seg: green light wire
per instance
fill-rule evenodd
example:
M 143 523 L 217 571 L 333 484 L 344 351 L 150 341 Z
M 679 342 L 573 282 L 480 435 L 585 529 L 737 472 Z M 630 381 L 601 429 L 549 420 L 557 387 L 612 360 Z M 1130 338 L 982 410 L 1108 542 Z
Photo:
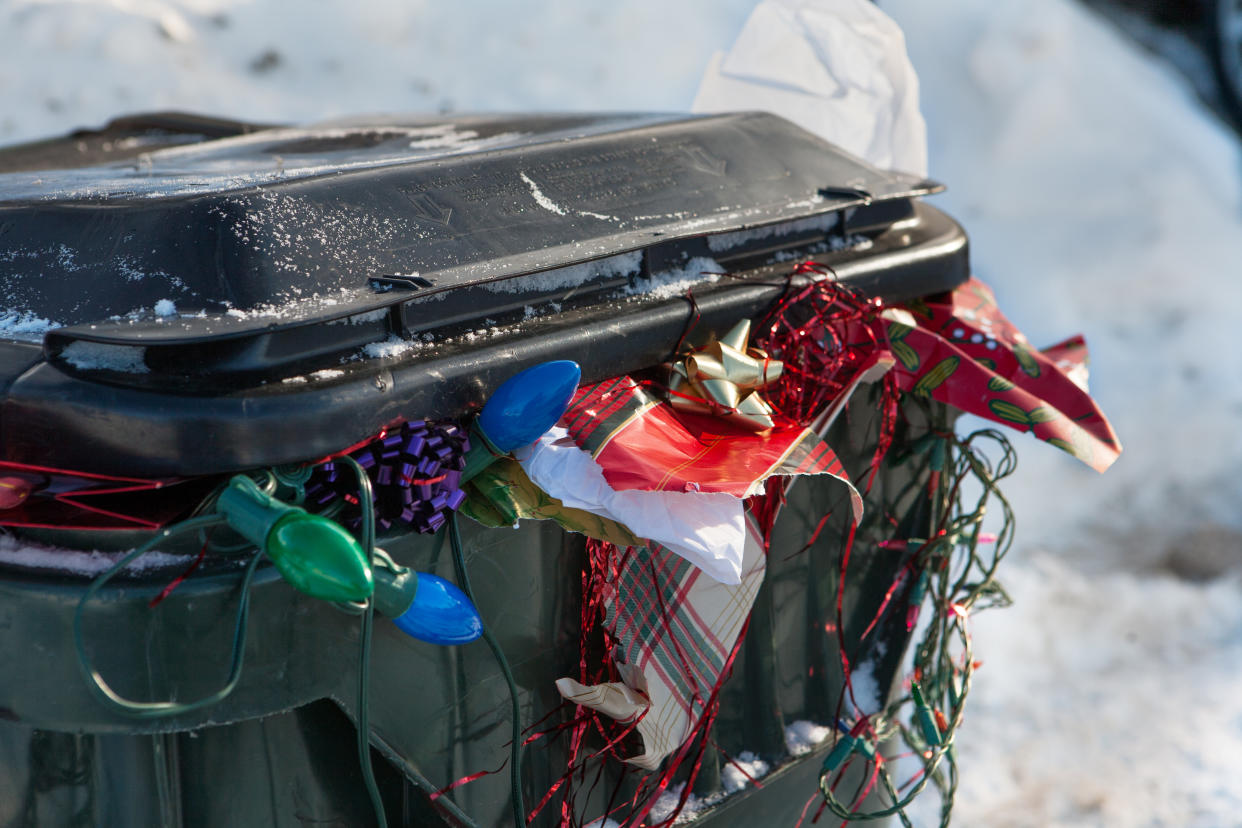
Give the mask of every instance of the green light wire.
M 219 489 L 197 508 L 197 515 L 161 531 L 149 540 L 125 555 L 92 582 L 78 602 L 73 621 L 75 651 L 79 668 L 92 695 L 103 705 L 125 716 L 144 719 L 173 717 L 214 705 L 228 697 L 238 685 L 242 671 L 248 622 L 250 589 L 258 564 L 265 555 L 260 551 L 251 557 L 241 583 L 241 595 L 237 610 L 228 678 L 221 688 L 208 696 L 189 702 L 160 701 L 142 702 L 126 699 L 114 691 L 95 667 L 86 650 L 83 621 L 86 606 L 113 577 L 137 559 L 173 537 L 192 532 L 203 532 L 228 523 L 222 515 L 207 512 L 214 507 Z M 358 682 L 357 741 L 359 760 L 364 781 L 378 825 L 385 828 L 388 824 L 371 761 L 369 741 L 369 688 L 370 658 L 374 616 L 374 600 L 368 599 L 362 612 Z M 375 559 L 373 495 L 370 480 L 359 464 L 346 456 L 342 461 L 354 470 L 359 482 L 359 498 L 362 514 L 362 545 L 372 566 Z M 278 476 L 265 471 L 265 480 L 261 488 L 269 494 L 275 491 Z M 230 551 L 246 547 L 229 547 Z
M 161 701 L 157 702 L 140 702 L 124 698 L 113 690 L 94 666 L 86 650 L 83 626 L 84 611 L 89 601 L 118 573 L 135 560 L 169 539 L 181 534 L 211 528 L 225 523 L 225 517 L 213 514 L 190 519 L 159 532 L 155 536 L 120 559 L 92 582 L 79 601 L 73 618 L 74 646 L 79 668 L 91 693 L 105 706 L 125 716 L 144 719 L 176 716 L 216 704 L 224 699 L 234 690 L 241 677 L 248 620 L 250 587 L 262 553 L 254 555 L 247 566 L 242 582 L 235 624 L 229 673 L 225 684 L 214 693 L 190 702 Z
M 966 614 L 989 607 L 1009 604 L 1009 597 L 994 579 L 998 565 L 1012 544 L 1015 529 L 1012 509 L 996 484 L 1016 470 L 1016 453 L 1004 435 L 993 429 L 982 429 L 963 438 L 929 435 L 921 441 L 928 454 L 943 452 L 948 461 L 937 498 L 943 514 L 932 522 L 938 534 L 921 548 L 915 574 L 925 572 L 930 576 L 927 596 L 933 608 L 944 611 L 958 605 Z M 925 757 L 920 778 L 904 796 L 899 795 L 887 766 L 879 767 L 879 778 L 891 804 L 871 811 L 853 811 L 834 795 L 830 781 L 839 774 L 839 768 L 826 771 L 820 775 L 819 790 L 829 811 L 846 821 L 863 821 L 897 817 L 905 828 L 913 827 L 904 809 L 931 784 L 935 784 L 941 795 L 940 827 L 948 827 L 958 783 L 958 772 L 953 744 L 973 681 L 973 650 L 965 616 L 956 612 L 937 611 L 915 650 L 914 664 L 922 672 L 921 688 L 931 707 L 950 712 L 938 744 L 929 743 L 919 726 L 908 726 L 900 720 L 901 711 L 914 702 L 913 693 L 908 693 L 871 718 L 872 734 L 877 744 L 897 735 L 918 755 Z M 992 499 L 999 505 L 1001 520 L 991 556 L 979 555 L 981 528 Z M 981 490 L 974 504 L 965 504 L 961 482 L 972 477 Z M 994 466 L 977 444 L 992 442 L 1001 455 Z M 967 552 L 955 578 L 951 563 L 955 548 Z
M 488 625 L 484 624 L 482 636 L 490 648 L 507 684 L 510 693 L 512 733 L 510 765 L 511 789 L 511 807 L 515 826 L 526 826 L 526 812 L 522 787 L 522 735 L 519 693 L 511 668 L 498 642 L 492 634 Z M 466 567 L 456 511 L 449 516 L 449 534 L 457 578 L 462 589 L 471 602 L 477 606 Z
M 382 799 L 379 792 L 370 755 L 369 696 L 370 657 L 374 615 L 374 597 L 367 599 L 361 622 L 358 686 L 357 720 L 358 756 L 366 788 L 379 826 L 385 828 L 388 824 Z M 352 457 L 346 456 L 340 459 L 353 470 L 358 480 L 362 524 L 361 529 L 362 537 L 361 544 L 366 554 L 369 565 L 374 569 L 375 559 L 375 540 L 373 494 L 371 482 L 364 469 Z

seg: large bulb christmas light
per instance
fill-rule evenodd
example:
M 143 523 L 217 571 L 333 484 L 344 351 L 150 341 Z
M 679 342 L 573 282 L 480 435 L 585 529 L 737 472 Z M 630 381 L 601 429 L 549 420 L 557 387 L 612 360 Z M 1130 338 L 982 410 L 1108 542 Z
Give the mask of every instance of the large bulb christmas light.
M 396 626 L 414 638 L 440 645 L 459 645 L 474 641 L 482 635 L 483 625 L 477 609 L 465 594 L 454 584 L 433 574 L 401 568 L 395 572 L 382 566 L 375 569 L 375 603 L 377 611 L 392 619 Z
M 248 477 L 239 475 L 234 477 L 219 498 L 217 509 L 228 521 L 229 526 L 263 551 L 292 586 L 313 597 L 338 602 L 364 601 L 372 595 L 374 587 L 371 567 L 362 548 L 346 529 L 333 521 L 285 503 L 265 493 Z
M 569 405 L 581 379 L 581 371 L 577 363 L 565 359 L 542 363 L 520 372 L 503 383 L 486 402 L 471 431 L 471 449 L 466 456 L 466 464 L 462 476 L 463 481 L 473 477 L 501 456 L 534 442 L 556 424 Z

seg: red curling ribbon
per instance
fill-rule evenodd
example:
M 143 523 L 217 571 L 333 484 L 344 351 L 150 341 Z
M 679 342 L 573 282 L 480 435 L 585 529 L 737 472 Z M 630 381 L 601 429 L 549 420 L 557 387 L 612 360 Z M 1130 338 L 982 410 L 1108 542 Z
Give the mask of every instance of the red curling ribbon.
M 115 530 L 152 530 L 160 528 L 178 517 L 185 507 L 177 498 L 160 496 L 157 492 L 187 482 L 177 478 L 149 479 L 100 474 L 10 461 L 0 461 L 0 478 L 3 482 L 4 502 L 0 517 L 0 526 L 106 531 Z M 130 495 L 122 500 L 116 495 Z
M 859 641 L 865 641 L 883 616 L 896 592 L 909 576 L 913 560 L 912 558 L 902 568 L 886 592 L 880 606 L 870 622 L 860 637 Z
M 506 758 L 497 769 L 489 771 L 481 771 L 461 778 L 428 795 L 429 800 L 433 802 L 445 794 L 459 787 L 489 775 L 493 775 L 498 773 L 504 769 L 509 759 Z
M 211 534 L 210 530 L 199 552 L 194 561 L 180 574 L 172 581 L 153 599 L 148 603 L 148 607 L 152 609 L 166 598 L 199 567 L 205 558 Z

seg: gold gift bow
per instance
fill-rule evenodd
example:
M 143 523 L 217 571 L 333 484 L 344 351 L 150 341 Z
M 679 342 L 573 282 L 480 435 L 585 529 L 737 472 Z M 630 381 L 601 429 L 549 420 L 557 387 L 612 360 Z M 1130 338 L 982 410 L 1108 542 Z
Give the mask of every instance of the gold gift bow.
M 716 415 L 738 425 L 755 430 L 765 430 L 773 427 L 772 409 L 757 391 L 778 380 L 783 371 L 783 362 L 769 358 L 763 350 L 749 347 L 750 320 L 741 320 L 726 334 L 702 347 L 693 349 L 671 365 L 669 383 L 671 405 L 681 410 Z

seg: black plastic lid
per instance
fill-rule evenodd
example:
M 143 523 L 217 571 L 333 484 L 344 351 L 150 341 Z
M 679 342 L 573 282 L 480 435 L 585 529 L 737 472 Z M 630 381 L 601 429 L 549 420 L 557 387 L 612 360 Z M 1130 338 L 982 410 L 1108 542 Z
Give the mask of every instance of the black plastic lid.
M 710 116 L 616 114 L 389 118 L 267 129 L 174 116 L 130 118 L 85 139 L 88 152 L 57 142 L 0 150 L 0 337 L 42 341 L 42 352 L 14 343 L 0 353 L 0 447 L 5 458 L 132 474 L 200 474 L 315 457 L 365 437 L 395 417 L 448 416 L 479 400 L 504 377 L 539 358 L 578 358 L 588 381 L 650 365 L 672 348 L 687 311 L 678 294 L 651 290 L 663 274 L 717 267 L 744 278 L 773 278 L 772 264 L 813 255 L 868 292 L 904 299 L 952 287 L 966 276 L 966 238 L 954 222 L 916 202 L 939 184 L 876 169 L 774 115 L 742 113 Z M 721 321 L 760 312 L 773 290 L 731 282 L 703 286 L 699 295 L 724 294 L 713 306 Z
M 66 327 L 120 319 L 73 335 L 100 341 L 150 341 L 238 334 L 279 324 L 332 319 L 392 304 L 396 297 L 373 290 L 372 277 L 415 274 L 423 292 L 444 291 L 642 249 L 653 243 L 749 228 L 934 191 L 934 183 L 874 169 L 775 116 L 754 113 L 704 117 L 657 115 L 470 117 L 438 122 L 382 121 L 267 130 L 152 152 L 124 162 L 81 168 L 0 174 L 0 264 L 4 277 L 3 308 Z M 170 302 L 182 316 L 176 320 L 156 315 Z

